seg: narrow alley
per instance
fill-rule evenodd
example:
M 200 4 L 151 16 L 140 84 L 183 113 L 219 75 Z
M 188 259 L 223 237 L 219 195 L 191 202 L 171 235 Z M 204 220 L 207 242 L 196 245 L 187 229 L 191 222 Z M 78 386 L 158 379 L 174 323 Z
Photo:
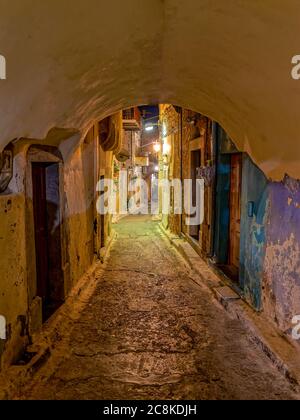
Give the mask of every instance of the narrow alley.
M 99 399 L 291 399 L 297 398 L 291 385 L 276 369 L 262 351 L 252 344 L 239 321 L 230 319 L 225 310 L 217 302 L 209 291 L 196 284 L 193 280 L 196 275 L 188 266 L 162 233 L 157 222 L 150 216 L 128 216 L 113 227 L 117 233 L 107 261 L 103 267 L 98 263 L 93 293 L 86 301 L 77 320 L 71 312 L 56 329 L 50 358 L 33 379 L 15 398 L 22 399 L 94 400 Z
M 108 400 L 127 400 L 150 401 L 287 399 L 300 399 L 300 120 L 300 101 L 299 0 L 214 0 L 73 0 L 0 0 L 0 256 L 0 400 L 98 400 L 97 409 Z

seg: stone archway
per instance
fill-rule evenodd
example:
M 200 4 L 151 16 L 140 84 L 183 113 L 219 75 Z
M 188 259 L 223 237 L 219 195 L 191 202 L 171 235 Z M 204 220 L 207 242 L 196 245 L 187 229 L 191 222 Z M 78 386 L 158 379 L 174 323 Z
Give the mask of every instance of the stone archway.
M 77 128 L 83 135 L 97 118 L 102 118 L 128 106 L 151 103 L 172 103 L 201 112 L 219 122 L 242 150 L 247 151 L 268 177 L 279 180 L 286 173 L 295 178 L 299 177 L 299 119 L 296 114 L 300 106 L 300 83 L 291 78 L 291 59 L 298 51 L 298 19 L 300 12 L 300 3 L 293 1 L 267 0 L 263 2 L 244 1 L 212 2 L 193 0 L 182 2 L 178 0 L 144 0 L 142 8 L 139 0 L 132 0 L 121 3 L 91 0 L 88 5 L 82 0 L 76 2 L 76 7 L 70 8 L 67 0 L 35 4 L 34 0 L 26 0 L 21 3 L 7 4 L 1 15 L 1 52 L 7 60 L 7 80 L 1 81 L 0 126 L 2 148 L 14 138 L 27 137 L 43 139 L 52 127 Z

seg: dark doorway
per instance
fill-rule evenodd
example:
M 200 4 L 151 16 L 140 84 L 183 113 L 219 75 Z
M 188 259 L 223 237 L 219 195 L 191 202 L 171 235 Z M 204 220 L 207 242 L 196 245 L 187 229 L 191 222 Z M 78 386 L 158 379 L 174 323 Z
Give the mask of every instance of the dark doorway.
M 196 208 L 197 202 L 197 186 L 196 182 L 198 175 L 198 170 L 201 166 L 201 152 L 199 149 L 191 152 L 191 169 L 192 191 L 192 206 Z M 194 226 L 190 226 L 189 228 L 189 232 L 190 236 L 194 238 L 195 240 L 199 241 L 200 229 L 200 225 L 196 225 Z
M 60 200 L 59 177 L 59 163 L 32 163 L 33 206 L 34 212 L 35 238 L 36 262 L 37 290 L 37 296 L 42 297 L 43 323 L 53 314 L 64 301 L 64 285 L 62 267 L 61 240 L 61 223 Z
M 230 189 L 230 228 L 229 251 L 229 266 L 233 267 L 234 271 L 238 274 L 239 270 L 240 260 L 240 247 L 241 205 L 241 190 L 242 168 L 242 154 L 238 153 L 231 156 L 231 166 Z
M 232 280 L 239 284 L 240 258 L 240 248 L 241 226 L 241 205 L 242 165 L 243 157 L 242 153 L 235 153 L 226 155 L 226 159 L 228 156 L 228 181 L 229 187 L 227 200 L 224 199 L 219 203 L 225 212 L 227 207 L 228 211 L 228 223 L 224 227 L 224 234 L 223 247 L 226 256 L 224 262 L 220 262 L 219 266 L 224 273 Z M 225 233 L 225 229 L 227 229 L 227 236 Z M 224 216 L 221 220 L 225 220 Z

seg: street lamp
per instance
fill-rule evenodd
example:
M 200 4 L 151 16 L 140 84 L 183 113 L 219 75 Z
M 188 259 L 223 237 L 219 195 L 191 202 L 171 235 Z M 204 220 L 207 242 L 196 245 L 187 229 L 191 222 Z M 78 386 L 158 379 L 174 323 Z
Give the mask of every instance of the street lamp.
M 171 151 L 171 147 L 168 143 L 164 143 L 163 146 L 163 155 L 169 155 Z
M 159 127 L 160 126 L 160 122 L 157 123 L 153 122 L 145 122 L 144 125 L 144 130 L 147 132 L 151 132 L 153 131 L 155 127 Z M 152 119 L 154 118 L 150 118 L 150 120 Z M 156 116 L 155 118 L 157 118 Z
M 155 142 L 153 148 L 154 146 L 154 151 L 157 153 L 159 153 L 161 149 L 161 146 L 159 142 Z
M 154 126 L 152 125 L 148 125 L 145 127 L 145 131 L 150 132 L 154 130 Z

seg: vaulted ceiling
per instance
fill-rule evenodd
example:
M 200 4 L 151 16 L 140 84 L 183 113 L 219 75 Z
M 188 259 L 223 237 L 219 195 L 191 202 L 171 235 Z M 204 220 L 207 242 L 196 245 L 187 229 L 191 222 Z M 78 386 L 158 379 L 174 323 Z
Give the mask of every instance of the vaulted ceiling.
M 152 103 L 174 103 L 203 113 L 218 121 L 241 149 L 247 151 L 267 175 L 280 180 L 285 173 L 300 178 L 300 82 L 291 78 L 291 58 L 300 52 L 300 0 L 109 0 L 0 0 L 0 53 L 7 58 L 7 80 L 0 81 L 0 142 L 3 147 L 13 139 L 27 137 L 46 140 L 54 127 L 80 131 L 83 135 L 91 123 L 124 107 Z

